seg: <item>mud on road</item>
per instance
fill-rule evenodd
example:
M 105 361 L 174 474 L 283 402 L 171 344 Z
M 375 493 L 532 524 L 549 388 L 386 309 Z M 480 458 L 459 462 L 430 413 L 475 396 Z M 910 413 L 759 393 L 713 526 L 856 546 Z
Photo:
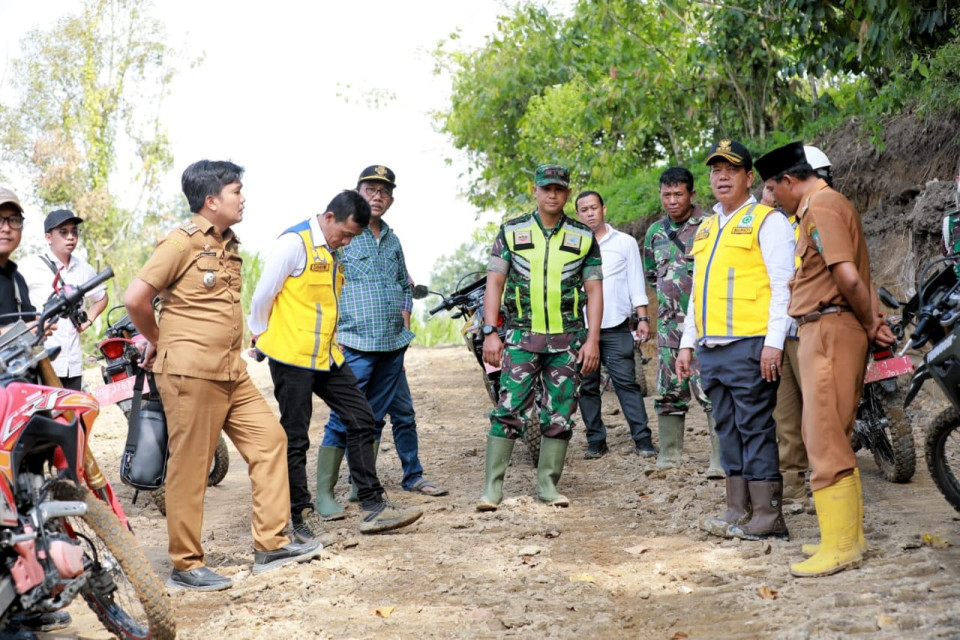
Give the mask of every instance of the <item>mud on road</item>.
M 663 473 L 633 454 L 632 442 L 613 393 L 604 396 L 604 416 L 611 453 L 600 460 L 582 460 L 585 440 L 580 423 L 572 441 L 560 487 L 573 503 L 565 510 L 536 503 L 534 470 L 524 450 L 518 445 L 506 477 L 504 504 L 496 513 L 480 514 L 473 509 L 482 487 L 488 402 L 475 361 L 462 347 L 412 348 L 406 361 L 419 422 L 422 458 L 427 475 L 450 490 L 448 497 L 430 499 L 401 492 L 399 463 L 387 433 L 377 462 L 381 480 L 394 500 L 422 505 L 426 513 L 419 523 L 393 534 L 360 536 L 356 506 L 348 507 L 349 518 L 331 526 L 336 542 L 318 561 L 251 576 L 250 498 L 244 463 L 231 445 L 231 467 L 224 484 L 207 490 L 204 536 L 208 564 L 237 582 L 229 591 L 204 594 L 170 591 L 181 638 L 535 638 L 960 638 L 960 532 L 957 515 L 933 486 L 922 460 L 911 483 L 895 486 L 882 480 L 869 453 L 860 452 L 868 553 L 862 568 L 819 579 L 792 579 L 787 566 L 801 559 L 800 544 L 817 539 L 815 515 L 787 515 L 790 542 L 727 541 L 709 536 L 696 527 L 700 518 L 723 511 L 723 482 L 703 478 L 710 451 L 705 420 L 698 408 L 688 418 L 683 469 Z M 157 572 L 165 579 L 170 571 L 164 518 L 144 495 L 132 506 L 132 490 L 118 487 L 139 540 Z M 106 408 L 94 430 L 93 447 L 114 480 L 126 434 L 118 409 Z M 49 638 L 109 638 L 82 602 L 73 604 L 74 626 Z M 250 363 L 251 373 L 274 407 L 267 365 Z M 317 400 L 310 438 L 320 440 L 328 410 Z M 915 414 L 918 450 L 922 451 L 922 423 L 937 412 L 933 409 Z M 337 494 L 346 499 L 345 468 Z

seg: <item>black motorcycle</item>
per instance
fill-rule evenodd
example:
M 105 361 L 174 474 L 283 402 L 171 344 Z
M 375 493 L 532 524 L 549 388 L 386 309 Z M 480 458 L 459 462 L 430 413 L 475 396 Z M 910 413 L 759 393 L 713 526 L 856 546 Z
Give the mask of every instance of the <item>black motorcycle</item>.
M 960 511 L 960 410 L 960 307 L 960 280 L 956 273 L 956 256 L 934 260 L 921 271 L 919 279 L 924 284 L 918 288 L 916 311 L 916 325 L 909 342 L 902 351 L 919 348 L 927 344 L 932 345 L 914 374 L 905 398 L 904 407 L 909 406 L 926 380 L 933 379 L 953 405 L 940 413 L 928 428 L 925 446 L 925 457 L 930 474 L 939 489 L 954 508 Z M 928 272 L 935 271 L 932 276 L 925 277 Z
M 864 447 L 871 452 L 882 476 L 890 482 L 901 483 L 908 482 L 914 474 L 916 466 L 915 443 L 911 424 L 903 405 L 904 385 L 900 382 L 903 378 L 912 374 L 914 370 L 911 358 L 902 354 L 895 355 L 891 347 L 873 350 L 869 358 L 852 438 L 854 452 Z M 877 295 L 885 305 L 893 309 L 903 308 L 900 316 L 888 316 L 885 322 L 899 341 L 903 338 L 906 328 L 914 322 L 918 302 L 916 295 L 909 302 L 900 302 L 888 291 L 881 287 Z
M 459 285 L 466 279 L 477 276 L 479 271 L 465 275 L 460 281 L 457 290 L 447 296 L 429 291 L 421 285 L 414 288 L 414 297 L 423 298 L 431 292 L 444 298 L 441 304 L 429 311 L 431 317 L 442 311 L 457 310 L 450 316 L 455 319 L 464 318 L 464 325 L 461 331 L 464 341 L 482 369 L 484 386 L 494 406 L 498 405 L 500 394 L 500 367 L 494 367 L 483 361 L 483 347 L 484 337 L 481 330 L 484 323 L 483 314 L 484 296 L 486 285 L 486 277 L 483 273 L 481 277 L 465 285 Z M 524 432 L 523 441 L 530 454 L 533 464 L 536 465 L 539 459 L 541 432 L 538 420 L 530 420 Z M 497 331 L 502 342 L 505 338 L 506 330 L 502 307 L 497 320 Z
M 146 340 L 135 328 L 123 306 L 119 305 L 110 309 L 106 315 L 108 327 L 97 346 L 100 352 L 101 372 L 105 384 L 91 391 L 102 406 L 116 403 L 123 413 L 125 418 L 129 422 L 132 411 L 132 402 L 137 375 L 140 371 L 139 363 L 146 347 Z M 221 483 L 225 477 L 229 468 L 229 452 L 225 438 L 221 433 L 208 477 L 208 486 L 215 486 Z M 166 514 L 165 486 L 150 493 L 154 503 L 162 514 Z M 146 392 L 141 403 L 146 403 L 148 399 Z

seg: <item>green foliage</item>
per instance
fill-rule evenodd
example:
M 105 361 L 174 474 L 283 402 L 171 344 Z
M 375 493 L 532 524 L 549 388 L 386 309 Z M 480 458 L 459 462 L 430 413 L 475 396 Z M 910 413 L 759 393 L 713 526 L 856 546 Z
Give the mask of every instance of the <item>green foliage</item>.
M 842 4 L 825 0 L 744 0 L 722 3 L 711 0 L 579 0 L 564 16 L 552 15 L 546 6 L 525 0 L 500 20 L 497 31 L 476 51 L 452 51 L 453 38 L 436 49 L 437 69 L 452 74 L 453 94 L 448 111 L 436 115 L 439 130 L 449 134 L 455 146 L 468 154 L 468 200 L 481 209 L 504 211 L 506 218 L 531 208 L 530 175 L 535 166 L 548 160 L 570 165 L 574 191 L 593 187 L 609 199 L 612 220 L 659 212 L 656 179 L 663 167 L 680 164 L 693 168 L 712 140 L 734 138 L 757 150 L 771 148 L 773 142 L 808 137 L 808 133 L 855 114 L 866 114 L 876 145 L 882 145 L 883 116 L 918 102 L 921 108 L 955 108 L 957 101 L 957 10 L 952 14 L 949 0 L 851 0 Z M 704 180 L 700 196 L 709 194 Z
M 454 319 L 447 315 L 440 314 L 428 319 L 421 314 L 416 313 L 411 316 L 411 330 L 417 335 L 411 344 L 428 347 L 441 345 L 460 344 L 464 343 L 461 333 L 463 325 L 463 319 Z
M 177 212 L 164 198 L 159 182 L 172 163 L 166 135 L 158 120 L 158 107 L 168 91 L 174 72 L 162 25 L 145 12 L 142 0 L 83 0 L 79 14 L 65 16 L 49 31 L 31 31 L 22 40 L 23 55 L 12 64 L 11 82 L 16 90 L 15 100 L 0 111 L 0 139 L 2 143 L 2 160 L 32 178 L 31 190 L 45 210 L 64 207 L 72 209 L 84 218 L 84 245 L 95 267 L 111 263 L 118 276 L 114 287 L 125 286 L 145 254 L 145 230 L 160 226 L 172 226 Z M 132 170 L 140 193 L 133 208 L 122 207 L 114 191 L 120 168 Z M 119 149 L 133 149 L 133 157 L 119 157 Z
M 252 254 L 245 250 L 241 249 L 240 253 L 243 263 L 242 270 L 241 302 L 244 315 L 245 331 L 244 345 L 248 343 L 250 336 L 249 327 L 246 327 L 246 317 L 249 313 L 253 294 L 263 272 L 264 263 L 259 254 Z

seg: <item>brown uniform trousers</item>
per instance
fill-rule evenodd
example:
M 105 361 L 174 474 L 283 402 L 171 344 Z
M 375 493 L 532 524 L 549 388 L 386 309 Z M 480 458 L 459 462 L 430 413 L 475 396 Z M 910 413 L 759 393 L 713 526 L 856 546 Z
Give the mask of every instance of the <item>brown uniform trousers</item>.
M 798 353 L 803 401 L 802 433 L 812 471 L 810 481 L 812 490 L 817 491 L 832 485 L 853 472 L 856 466 L 856 459 L 850 442 L 862 389 L 868 351 L 867 335 L 857 317 L 850 311 L 821 316 L 820 320 L 802 325 L 799 331 L 800 341 Z
M 256 550 L 273 550 L 290 543 L 284 532 L 288 517 L 289 487 L 286 478 L 286 435 L 278 421 L 246 372 L 236 381 L 215 381 L 163 373 L 157 377 L 168 425 L 170 454 L 166 486 L 166 499 L 169 552 L 175 569 L 185 571 L 204 566 L 204 554 L 201 542 L 204 497 L 208 475 L 222 427 L 247 464 L 252 487 L 253 511 L 251 528 Z
M 809 467 L 809 463 L 801 429 L 803 403 L 800 380 L 800 367 L 798 359 L 799 340 L 788 337 L 784 342 L 782 362 L 776 407 L 773 416 L 777 426 L 777 438 L 781 473 L 805 473 Z

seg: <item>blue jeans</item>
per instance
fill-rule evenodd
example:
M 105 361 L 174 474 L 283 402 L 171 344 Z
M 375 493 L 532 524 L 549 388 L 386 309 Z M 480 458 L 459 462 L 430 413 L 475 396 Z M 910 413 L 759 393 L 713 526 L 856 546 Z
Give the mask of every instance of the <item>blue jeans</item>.
M 405 372 L 401 373 L 394 398 L 387 411 L 390 419 L 395 447 L 402 466 L 403 473 L 402 486 L 403 490 L 409 490 L 420 481 L 424 472 L 418 456 L 418 437 L 416 427 L 416 418 L 410 390 Z M 376 438 L 380 439 L 386 421 L 378 421 Z
M 380 422 L 393 401 L 403 372 L 403 359 L 406 348 L 388 352 L 365 352 L 343 347 L 345 362 L 356 376 L 358 387 L 365 395 L 370 405 L 375 422 Z M 346 428 L 341 418 L 336 411 L 331 410 L 330 417 L 325 429 L 322 446 L 346 448 Z

